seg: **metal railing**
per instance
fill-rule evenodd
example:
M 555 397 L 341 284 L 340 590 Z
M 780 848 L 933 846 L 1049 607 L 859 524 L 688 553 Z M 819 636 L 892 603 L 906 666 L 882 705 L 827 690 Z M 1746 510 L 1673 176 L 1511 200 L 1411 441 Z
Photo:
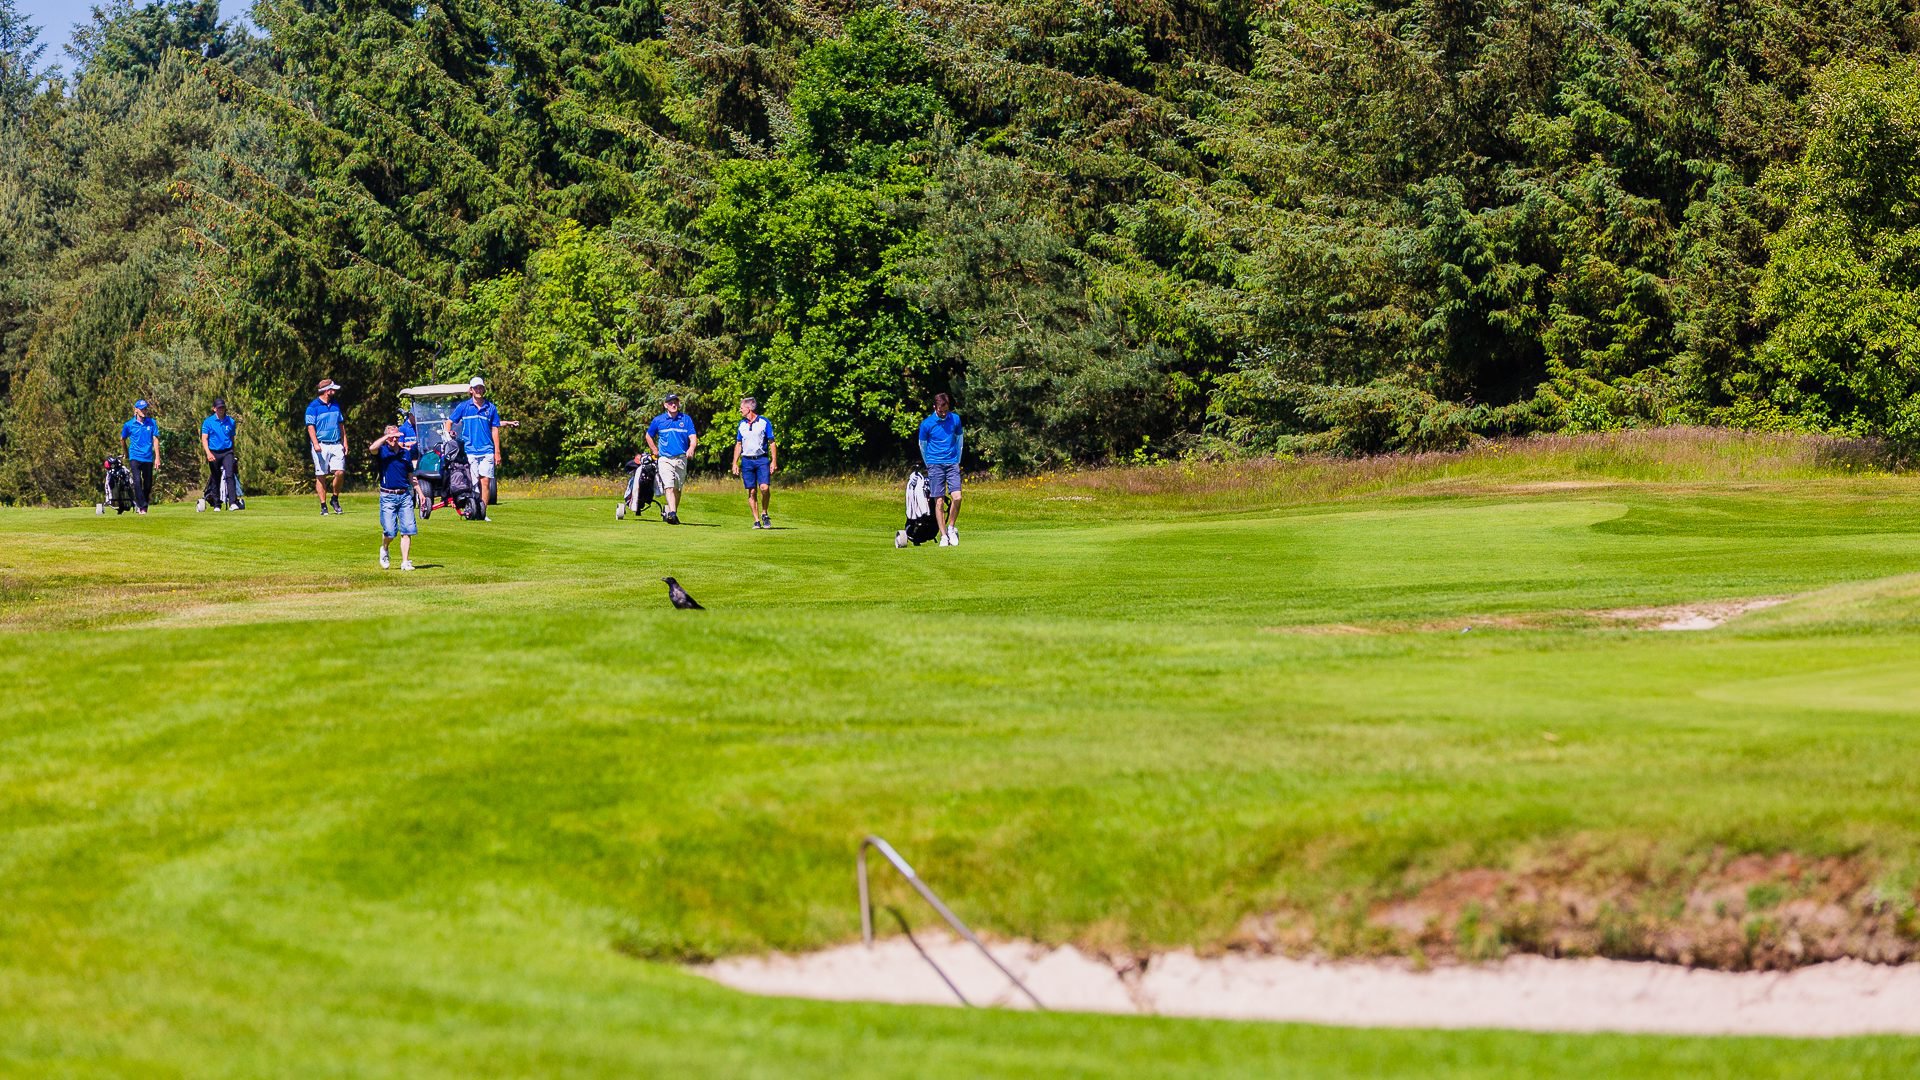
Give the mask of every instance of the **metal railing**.
M 869 886 L 866 853 L 869 847 L 874 848 L 893 866 L 954 931 L 971 944 L 1039 1009 L 1044 1011 L 1045 1007 L 1036 996 L 1020 979 L 995 957 L 977 937 L 917 875 L 913 869 L 886 840 L 875 835 L 867 835 L 857 850 L 856 864 L 864 943 L 870 948 L 874 941 L 871 896 Z M 923 957 L 965 1006 L 973 1006 L 957 986 L 924 951 L 920 950 Z

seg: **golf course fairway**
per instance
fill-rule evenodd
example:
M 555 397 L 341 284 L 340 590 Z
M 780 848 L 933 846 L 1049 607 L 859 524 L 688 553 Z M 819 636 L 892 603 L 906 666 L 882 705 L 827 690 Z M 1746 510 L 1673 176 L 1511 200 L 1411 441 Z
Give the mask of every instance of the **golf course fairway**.
M 613 496 L 509 486 L 493 522 L 423 522 L 412 574 L 378 569 L 374 499 L 355 492 L 343 517 L 319 517 L 310 498 L 258 498 L 241 514 L 162 505 L 150 517 L 0 507 L 0 1074 L 22 1076 L 303 1077 L 974 1076 L 1920 1076 L 1920 1040 L 1700 1038 L 1384 1030 L 827 1003 L 748 997 L 683 972 L 688 961 L 857 940 L 851 858 L 863 834 L 882 834 L 982 933 L 1104 950 L 1223 949 L 1271 932 L 1280 947 L 1345 956 L 1409 951 L 1374 915 L 1460 873 L 1564 874 L 1603 894 L 1681 904 L 1690 873 L 1717 874 L 1743 857 L 1849 869 L 1884 903 L 1876 942 L 1912 940 L 1920 855 L 1920 479 L 1883 475 L 1809 442 L 1683 432 L 1524 444 L 1393 462 L 1168 467 L 969 483 L 959 548 L 893 548 L 902 508 L 896 482 L 820 482 L 774 493 L 774 531 L 751 531 L 738 488 L 713 479 L 688 494 L 681 527 L 612 517 Z M 1528 929 L 1482 914 L 1443 929 L 1449 959 L 1535 947 Z M 1763 598 L 1783 601 L 1709 630 L 1667 632 L 1633 612 Z M 1766 913 L 1796 887 L 1786 879 L 1750 887 L 1752 952 L 1711 961 L 1769 966 Z M 1635 957 L 1645 924 L 1594 928 L 1592 951 Z M 891 877 L 878 897 L 922 926 L 932 917 Z M 707 611 L 670 608 L 664 576 L 675 576 Z

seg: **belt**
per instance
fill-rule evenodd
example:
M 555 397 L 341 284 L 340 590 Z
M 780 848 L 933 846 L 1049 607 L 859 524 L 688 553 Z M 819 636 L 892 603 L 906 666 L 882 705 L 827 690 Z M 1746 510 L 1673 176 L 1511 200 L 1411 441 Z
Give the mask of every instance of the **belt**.
M 388 488 L 383 486 L 379 489 L 382 494 L 408 494 L 410 489 L 404 488 Z
M 742 460 L 766 460 L 769 455 L 763 455 L 743 455 Z

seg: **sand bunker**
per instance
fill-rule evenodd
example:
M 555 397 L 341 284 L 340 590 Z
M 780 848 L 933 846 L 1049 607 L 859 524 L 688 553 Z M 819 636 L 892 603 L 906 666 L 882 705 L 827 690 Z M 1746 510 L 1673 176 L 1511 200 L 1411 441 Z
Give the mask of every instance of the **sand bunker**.
M 1783 972 L 1721 972 L 1612 960 L 1515 957 L 1493 964 L 1415 970 L 1404 962 L 1332 962 L 1237 954 L 1205 959 L 1184 951 L 1114 964 L 1067 947 L 1001 942 L 993 954 L 1025 981 L 1048 1009 L 1371 1026 L 1805 1036 L 1920 1033 L 1920 965 L 1888 966 L 1846 959 Z M 822 999 L 958 1005 L 954 993 L 926 962 L 931 956 L 972 1004 L 1031 1007 L 975 950 L 957 939 L 920 935 L 802 955 L 727 959 L 694 970 L 725 985 L 753 993 Z

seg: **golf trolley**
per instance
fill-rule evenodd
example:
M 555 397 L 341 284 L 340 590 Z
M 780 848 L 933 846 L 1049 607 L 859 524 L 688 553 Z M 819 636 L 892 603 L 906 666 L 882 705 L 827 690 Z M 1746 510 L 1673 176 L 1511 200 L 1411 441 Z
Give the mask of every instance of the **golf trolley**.
M 641 454 L 632 466 L 625 494 L 621 502 L 616 505 L 614 516 L 616 521 L 623 519 L 630 513 L 637 518 L 641 512 L 656 501 L 658 473 L 657 463 L 651 455 Z
M 130 470 L 118 457 L 110 456 L 103 463 L 103 501 L 96 504 L 96 515 L 103 515 L 107 507 L 111 506 L 117 514 L 122 514 L 134 508 L 136 503 L 133 478 Z

